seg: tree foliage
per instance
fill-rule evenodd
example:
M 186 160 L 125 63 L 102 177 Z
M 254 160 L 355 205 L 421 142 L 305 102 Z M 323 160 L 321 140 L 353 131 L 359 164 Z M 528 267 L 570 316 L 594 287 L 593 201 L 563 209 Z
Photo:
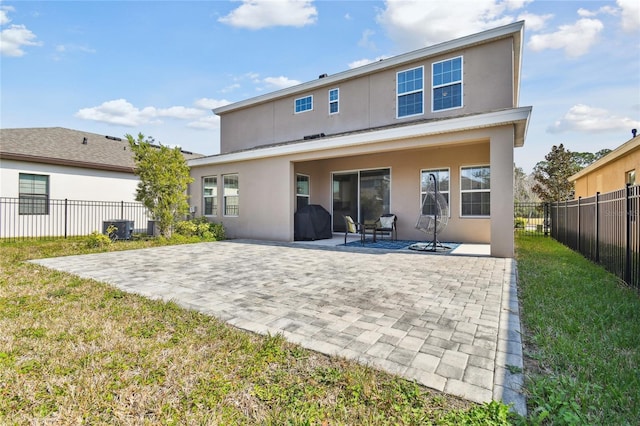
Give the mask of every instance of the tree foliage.
M 545 160 L 538 163 L 534 168 L 534 177 L 536 182 L 532 189 L 540 198 L 544 202 L 560 201 L 571 197 L 573 192 L 573 183 L 568 178 L 579 171 L 580 167 L 576 163 L 573 158 L 573 154 L 564 148 L 563 143 L 558 146 L 553 146 L 551 151 L 545 156 Z
M 585 152 L 572 152 L 564 148 L 563 143 L 558 146 L 553 146 L 551 151 L 545 156 L 545 160 L 538 162 L 534 168 L 533 175 L 535 182 L 531 190 L 539 196 L 541 200 L 547 202 L 560 201 L 572 197 L 574 188 L 572 183 L 569 181 L 569 177 L 577 172 L 610 153 L 610 149 L 601 149 L 595 153 Z M 516 170 L 516 179 L 518 175 Z
M 533 174 L 527 175 L 521 167 L 514 167 L 514 201 L 517 203 L 536 202 L 540 201 L 536 193 L 532 189 L 535 183 L 533 176 Z
M 134 154 L 136 174 L 140 177 L 136 194 L 136 200 L 142 202 L 151 213 L 153 220 L 158 221 L 160 235 L 167 237 L 171 236 L 172 227 L 175 222 L 182 219 L 184 215 L 188 213 L 188 198 L 186 191 L 189 183 L 193 181 L 189 173 L 189 168 L 179 148 L 172 148 L 162 145 L 152 145 L 148 139 L 140 132 L 137 139 L 127 133 L 126 137 Z
M 576 166 L 580 169 L 584 168 L 603 157 L 611 152 L 611 149 L 604 148 L 600 150 L 595 153 L 585 152 L 572 152 L 572 159 Z

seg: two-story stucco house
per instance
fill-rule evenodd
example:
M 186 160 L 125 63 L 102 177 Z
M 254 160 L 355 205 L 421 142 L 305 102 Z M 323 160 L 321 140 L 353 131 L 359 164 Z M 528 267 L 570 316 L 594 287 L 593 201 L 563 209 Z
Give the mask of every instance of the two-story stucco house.
M 415 228 L 429 174 L 437 174 L 441 191 L 449 201 L 450 213 L 447 227 L 439 238 L 446 241 L 490 244 L 493 257 L 513 257 L 513 149 L 523 145 L 532 107 L 519 107 L 519 100 L 524 22 L 519 22 L 458 39 L 428 47 L 288 88 L 214 109 L 221 118 L 221 154 L 188 161 L 194 181 L 190 188 L 191 202 L 196 204 L 198 214 L 223 223 L 230 237 L 294 241 L 294 213 L 299 205 L 320 204 L 331 213 L 333 232 L 344 232 L 344 214 L 366 222 L 383 212 L 397 214 L 397 234 L 401 240 L 425 240 L 425 235 Z

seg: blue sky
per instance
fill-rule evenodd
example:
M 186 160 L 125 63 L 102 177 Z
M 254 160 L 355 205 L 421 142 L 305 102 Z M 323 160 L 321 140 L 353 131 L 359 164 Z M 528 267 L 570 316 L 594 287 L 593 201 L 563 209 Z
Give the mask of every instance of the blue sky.
M 534 106 L 524 148 L 516 149 L 516 164 L 528 171 L 555 145 L 562 143 L 571 150 L 595 152 L 603 148 L 614 148 L 631 138 L 631 128 L 640 128 L 640 3 L 636 0 L 598 1 L 531 1 L 527 0 L 405 1 L 241 0 L 237 1 L 1 1 L 0 6 L 0 124 L 1 128 L 57 126 L 116 136 L 141 132 L 162 143 L 205 154 L 216 154 L 219 148 L 219 120 L 210 109 L 317 78 L 322 73 L 332 74 L 373 61 L 524 19 L 526 23 L 520 106 Z

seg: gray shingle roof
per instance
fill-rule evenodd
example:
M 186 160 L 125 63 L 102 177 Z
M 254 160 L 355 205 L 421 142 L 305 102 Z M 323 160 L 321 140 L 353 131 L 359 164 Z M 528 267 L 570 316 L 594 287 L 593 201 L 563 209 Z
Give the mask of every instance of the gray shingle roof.
M 128 142 L 125 138 L 109 136 L 58 127 L 50 128 L 26 128 L 0 129 L 0 158 L 90 168 L 128 172 L 133 173 L 134 161 Z M 200 157 L 201 155 L 182 151 L 187 160 Z

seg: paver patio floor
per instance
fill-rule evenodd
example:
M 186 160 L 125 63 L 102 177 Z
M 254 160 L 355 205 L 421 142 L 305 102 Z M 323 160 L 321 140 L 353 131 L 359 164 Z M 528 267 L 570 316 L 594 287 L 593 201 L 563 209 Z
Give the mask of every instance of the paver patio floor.
M 183 306 L 213 315 L 239 328 L 259 333 L 280 333 L 290 341 L 319 352 L 354 359 L 415 381 L 428 387 L 478 402 L 496 399 L 515 404 L 513 409 L 521 413 L 527 409 L 520 393 L 522 375 L 510 373 L 510 366 L 522 367 L 522 351 L 515 281 L 515 260 L 486 257 L 432 255 L 421 253 L 338 247 L 318 247 L 296 244 L 235 240 L 36 260 L 38 264 L 105 282 L 123 290 L 152 298 L 174 301 Z

